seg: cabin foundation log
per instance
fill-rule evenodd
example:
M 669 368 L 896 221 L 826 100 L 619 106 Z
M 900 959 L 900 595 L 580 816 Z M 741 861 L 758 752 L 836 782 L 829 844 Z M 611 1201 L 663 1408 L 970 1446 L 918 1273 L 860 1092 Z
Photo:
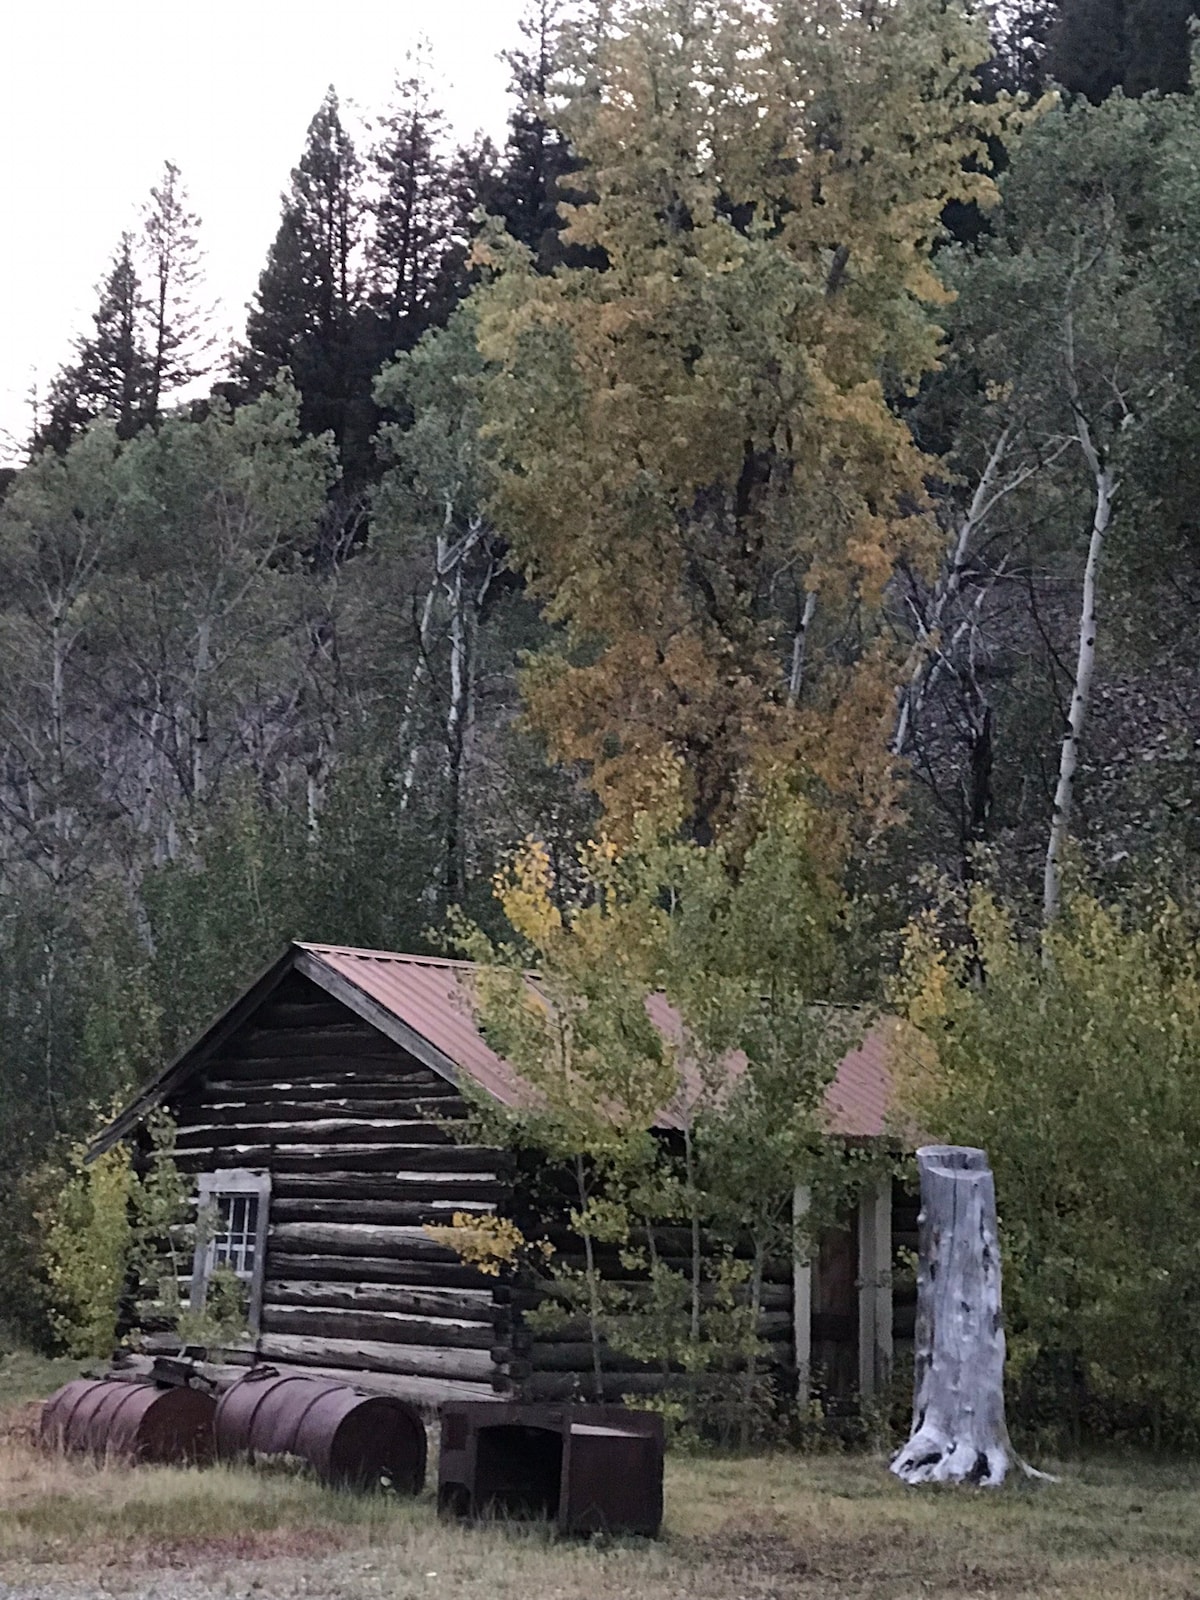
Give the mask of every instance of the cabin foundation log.
M 443 1347 L 394 1344 L 381 1341 L 314 1337 L 299 1335 L 272 1334 L 263 1336 L 258 1342 L 258 1356 L 265 1361 L 294 1361 L 346 1368 L 370 1369 L 395 1375 L 433 1377 L 489 1383 L 493 1377 L 494 1365 L 489 1349 L 452 1349 Z

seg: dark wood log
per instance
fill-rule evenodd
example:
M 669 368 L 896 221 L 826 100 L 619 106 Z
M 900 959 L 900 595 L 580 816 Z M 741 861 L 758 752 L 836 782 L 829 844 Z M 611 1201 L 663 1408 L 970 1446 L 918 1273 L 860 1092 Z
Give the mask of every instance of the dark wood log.
M 615 1248 L 599 1247 L 596 1252 L 597 1263 L 606 1282 L 627 1279 L 629 1274 L 622 1264 Z M 782 1261 L 768 1261 L 764 1267 L 764 1282 L 783 1291 L 790 1296 L 792 1281 L 791 1269 L 785 1270 Z M 582 1252 L 567 1249 L 556 1251 L 554 1259 L 556 1263 L 578 1272 L 585 1271 L 586 1261 Z M 661 1255 L 659 1259 L 662 1265 L 685 1276 L 690 1276 L 692 1265 L 690 1258 Z
M 268 1282 L 265 1298 L 267 1307 L 304 1307 L 368 1311 L 391 1311 L 432 1318 L 451 1317 L 495 1325 L 508 1317 L 508 1312 L 494 1303 L 491 1291 L 477 1288 L 445 1289 L 416 1289 L 405 1286 L 367 1283 L 342 1283 L 305 1279 Z
M 368 1368 L 384 1373 L 490 1382 L 495 1368 L 488 1350 L 393 1344 L 380 1341 L 307 1337 L 296 1335 L 275 1334 L 261 1337 L 257 1351 L 264 1361 L 298 1361 L 334 1367 Z
M 562 1371 L 588 1373 L 593 1370 L 593 1350 L 590 1342 L 575 1343 L 535 1341 L 529 1353 L 530 1362 L 534 1371 Z M 603 1371 L 642 1372 L 650 1369 L 650 1364 L 633 1359 L 602 1344 L 600 1351 L 601 1366 Z
M 197 1106 L 180 1107 L 177 1120 L 180 1125 L 230 1125 L 257 1128 L 279 1122 L 302 1123 L 331 1119 L 362 1121 L 367 1123 L 398 1121 L 459 1121 L 468 1113 L 465 1104 L 457 1096 L 429 1097 L 415 1095 L 364 1101 L 349 1101 L 340 1097 L 314 1100 L 291 1098 L 295 1091 L 286 1091 L 267 1101 L 249 1102 L 212 1098 Z
M 496 1174 L 496 1152 L 480 1146 L 404 1144 L 382 1145 L 352 1143 L 273 1146 L 266 1143 L 239 1144 L 233 1141 L 191 1146 L 178 1150 L 178 1161 L 190 1171 L 233 1166 L 270 1168 L 273 1173 L 340 1172 L 356 1169 L 368 1172 L 409 1172 L 419 1170 Z
M 427 1319 L 404 1313 L 322 1308 L 279 1307 L 271 1305 L 263 1308 L 262 1330 L 265 1335 L 297 1335 L 307 1337 L 433 1346 L 457 1350 L 491 1350 L 496 1334 L 490 1322 L 449 1318 Z
M 523 1283 L 513 1285 L 510 1290 L 515 1303 L 524 1309 L 531 1309 L 546 1302 L 564 1298 L 562 1293 L 556 1294 L 553 1285 L 548 1283 L 532 1286 Z M 792 1285 L 764 1284 L 761 1290 L 761 1305 L 764 1312 L 778 1311 L 786 1313 L 789 1327 L 792 1327 Z M 648 1280 L 616 1276 L 610 1276 L 606 1273 L 604 1277 L 605 1284 L 627 1297 L 635 1304 L 647 1302 L 652 1291 Z M 702 1297 L 703 1306 L 711 1308 L 716 1302 L 716 1295 L 711 1285 L 705 1285 Z M 745 1303 L 748 1290 L 743 1289 L 739 1294 L 739 1303 Z
M 398 1048 L 368 1024 L 356 1022 L 330 1026 L 317 1030 L 244 1028 L 223 1047 L 222 1056 L 231 1060 L 265 1057 L 311 1057 L 315 1055 L 337 1055 L 347 1059 L 387 1054 L 389 1045 L 392 1055 L 400 1053 Z
M 910 1341 L 914 1339 L 917 1314 L 917 1308 L 915 1303 L 908 1305 L 895 1306 L 893 1314 L 893 1337 L 897 1340 Z
M 272 1197 L 271 1216 L 274 1222 L 353 1222 L 451 1226 L 455 1212 L 489 1213 L 495 1209 L 491 1202 L 475 1201 L 467 1207 L 460 1198 L 395 1201 L 387 1200 L 330 1200 L 300 1199 L 288 1200 Z
M 370 1285 L 391 1284 L 425 1288 L 488 1288 L 496 1281 L 463 1262 L 446 1260 L 430 1261 L 353 1255 L 285 1253 L 268 1251 L 265 1264 L 266 1294 L 272 1296 L 274 1282 L 302 1279 L 322 1282 Z
M 792 1315 L 789 1311 L 763 1312 L 759 1318 L 757 1330 L 759 1338 L 768 1343 L 790 1344 L 794 1337 L 794 1325 Z M 584 1344 L 588 1337 L 586 1320 L 573 1319 L 552 1330 L 539 1330 L 537 1336 L 539 1344 L 553 1345 L 558 1344 L 572 1345 L 580 1344 L 589 1349 L 591 1344 Z
M 570 1399 L 589 1401 L 595 1397 L 591 1369 L 585 1373 L 559 1373 L 535 1371 L 514 1386 L 514 1398 L 541 1401 L 562 1401 Z M 683 1374 L 664 1375 L 660 1372 L 626 1373 L 612 1372 L 602 1374 L 602 1400 L 619 1405 L 626 1396 L 642 1397 L 658 1395 L 667 1390 L 682 1391 L 690 1382 Z M 699 1393 L 719 1392 L 719 1382 L 706 1376 L 693 1380 Z
M 315 1050 L 307 1055 L 263 1055 L 236 1057 L 224 1056 L 214 1057 L 208 1068 L 209 1081 L 228 1083 L 278 1081 L 300 1082 L 345 1076 L 349 1080 L 360 1068 L 366 1081 L 381 1084 L 388 1083 L 393 1073 L 406 1078 L 410 1069 L 405 1057 L 398 1053 L 385 1053 L 382 1047 L 372 1054 L 360 1053 L 352 1056 L 346 1052 L 327 1053 Z
M 423 1069 L 418 1073 L 408 1074 L 398 1069 L 392 1074 L 373 1072 L 370 1077 L 351 1072 L 341 1073 L 325 1071 L 311 1078 L 280 1073 L 277 1079 L 214 1079 L 203 1082 L 176 1103 L 182 1106 L 226 1103 L 255 1104 L 296 1097 L 319 1097 L 323 1105 L 342 1103 L 357 1110 L 357 1102 L 381 1099 L 404 1103 L 414 1099 L 434 1101 L 460 1101 L 462 1097 L 456 1088 Z
M 507 1387 L 507 1376 L 496 1371 L 489 1382 L 396 1375 L 356 1368 L 350 1362 L 335 1366 L 305 1363 L 293 1358 L 288 1361 L 272 1361 L 280 1373 L 332 1378 L 370 1393 L 386 1395 L 401 1399 L 435 1413 L 447 1402 L 466 1400 L 498 1400 L 504 1397 L 497 1387 Z M 202 1373 L 223 1374 L 216 1379 L 221 1388 L 244 1375 L 244 1369 L 205 1365 L 201 1369 Z
M 268 1250 L 280 1254 L 314 1254 L 326 1250 L 334 1254 L 458 1263 L 460 1259 L 455 1253 L 433 1240 L 422 1226 L 385 1225 L 317 1222 L 274 1224 L 268 1230 Z
M 468 1211 L 495 1205 L 507 1195 L 510 1186 L 500 1179 L 459 1173 L 401 1173 L 393 1175 L 342 1173 L 324 1174 L 278 1174 L 273 1181 L 273 1200 L 313 1199 L 382 1200 L 421 1200 L 446 1198 Z
M 311 1031 L 352 1023 L 356 1021 L 339 1002 L 328 1000 L 297 1002 L 272 1000 L 255 1012 L 255 1026 L 270 1029 L 304 1028 Z
M 418 1119 L 368 1121 L 364 1119 L 331 1117 L 316 1121 L 292 1123 L 280 1120 L 255 1125 L 194 1123 L 178 1127 L 176 1147 L 181 1150 L 203 1145 L 250 1143 L 264 1140 L 274 1145 L 293 1145 L 330 1144 L 341 1138 L 354 1145 L 452 1144 L 454 1140 L 451 1131 L 435 1122 Z

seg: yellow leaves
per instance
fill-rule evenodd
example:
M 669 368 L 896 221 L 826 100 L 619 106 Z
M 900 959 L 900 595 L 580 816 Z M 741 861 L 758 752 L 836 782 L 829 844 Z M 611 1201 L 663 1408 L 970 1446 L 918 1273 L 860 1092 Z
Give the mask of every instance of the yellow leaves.
M 434 1241 L 452 1250 L 466 1263 L 488 1276 L 499 1277 L 502 1270 L 515 1268 L 532 1253 L 544 1257 L 552 1253 L 552 1248 L 544 1240 L 532 1245 L 516 1224 L 509 1219 L 492 1214 L 473 1214 L 465 1212 L 454 1212 L 451 1226 L 426 1225 L 424 1231 Z
M 910 922 L 904 933 L 899 974 L 892 987 L 891 1000 L 917 1029 L 924 1029 L 944 1020 L 950 1009 L 950 999 L 957 976 L 951 969 L 936 920 L 930 912 L 923 912 Z
M 673 812 L 706 832 L 726 825 L 751 774 L 783 753 L 884 813 L 889 805 L 888 704 L 876 638 L 879 607 L 899 554 L 927 540 L 917 515 L 930 465 L 888 405 L 881 370 L 912 387 L 938 363 L 940 334 L 929 309 L 948 300 L 931 258 L 946 202 L 985 189 L 986 139 L 1005 115 L 972 99 L 970 72 L 986 54 L 986 29 L 931 0 L 904 0 L 872 18 L 816 0 L 775 13 L 720 0 L 677 32 L 659 10 L 619 2 L 599 15 L 588 41 L 589 90 L 567 100 L 562 121 L 581 160 L 585 206 L 564 206 L 570 237 L 604 247 L 606 271 L 566 269 L 538 278 L 518 256 L 479 292 L 481 347 L 496 366 L 485 394 L 486 430 L 497 455 L 496 518 L 553 620 L 568 623 L 573 657 L 535 665 L 523 681 L 529 717 L 559 759 L 586 764 L 614 838 L 628 841 L 642 812 Z M 806 633 L 801 707 L 788 708 L 792 648 L 805 589 L 821 588 L 817 624 Z M 516 885 L 513 904 L 522 919 L 544 915 Z M 847 640 L 856 639 L 864 662 L 846 665 Z
M 541 947 L 563 927 L 561 914 L 552 897 L 554 879 L 548 852 L 540 841 L 529 837 L 493 880 L 494 893 L 515 932 L 535 947 Z

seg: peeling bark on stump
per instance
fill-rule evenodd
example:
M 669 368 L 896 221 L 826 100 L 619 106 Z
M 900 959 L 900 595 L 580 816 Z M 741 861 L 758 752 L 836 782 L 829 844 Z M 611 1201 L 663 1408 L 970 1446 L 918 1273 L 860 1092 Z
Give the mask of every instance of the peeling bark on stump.
M 911 1438 L 892 1460 L 891 1470 L 906 1483 L 957 1482 L 999 1487 L 1014 1459 L 1005 1422 L 1003 1383 L 1005 1344 L 1001 1310 L 1001 1279 L 994 1183 L 984 1151 L 965 1147 L 931 1146 L 917 1150 L 921 1195 L 913 1428 Z

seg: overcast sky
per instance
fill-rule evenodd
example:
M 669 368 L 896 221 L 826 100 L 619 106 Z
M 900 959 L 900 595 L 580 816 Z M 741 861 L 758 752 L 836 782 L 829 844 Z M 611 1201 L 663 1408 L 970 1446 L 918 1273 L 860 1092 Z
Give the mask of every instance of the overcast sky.
M 95 290 L 122 229 L 132 224 L 165 158 L 177 162 L 201 221 L 209 299 L 219 302 L 222 320 L 239 329 L 279 217 L 279 198 L 302 148 L 306 127 L 329 83 L 364 113 L 381 111 L 408 49 L 423 36 L 430 41 L 443 107 L 463 138 L 479 128 L 501 137 L 506 115 L 507 70 L 497 55 L 516 41 L 523 0 L 205 0 L 199 5 L 178 0 L 12 0 L 4 10 L 0 120 L 2 249 L 0 253 L 0 461 L 28 434 L 27 396 L 35 376 L 42 390 L 69 353 L 72 334 L 89 325 Z

